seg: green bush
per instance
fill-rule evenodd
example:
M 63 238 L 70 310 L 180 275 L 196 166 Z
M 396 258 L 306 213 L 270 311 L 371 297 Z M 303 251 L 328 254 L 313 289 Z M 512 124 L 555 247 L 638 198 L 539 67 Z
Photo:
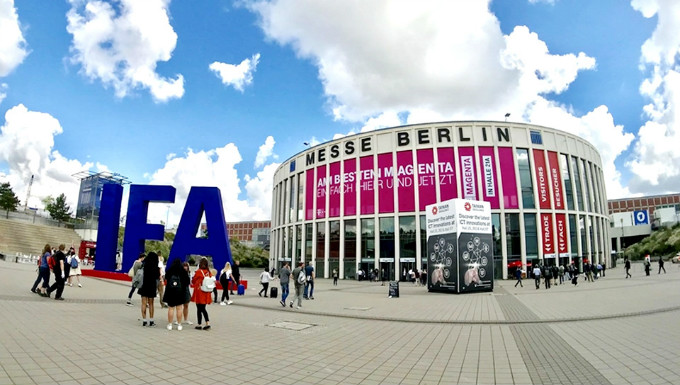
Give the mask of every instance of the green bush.
M 677 224 L 671 228 L 663 228 L 653 232 L 653 233 L 639 242 L 625 249 L 625 255 L 632 260 L 641 260 L 648 254 L 654 257 L 673 255 L 680 250 L 680 224 Z

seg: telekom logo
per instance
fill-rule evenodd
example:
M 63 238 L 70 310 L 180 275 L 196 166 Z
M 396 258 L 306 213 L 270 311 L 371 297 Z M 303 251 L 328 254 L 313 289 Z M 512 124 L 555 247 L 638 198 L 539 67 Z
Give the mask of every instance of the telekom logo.
M 471 204 L 468 202 L 466 202 L 464 206 L 464 207 L 466 211 L 470 211 L 471 209 Z
M 437 214 L 438 210 L 436 206 L 435 205 L 432 209 L 432 214 L 435 215 Z

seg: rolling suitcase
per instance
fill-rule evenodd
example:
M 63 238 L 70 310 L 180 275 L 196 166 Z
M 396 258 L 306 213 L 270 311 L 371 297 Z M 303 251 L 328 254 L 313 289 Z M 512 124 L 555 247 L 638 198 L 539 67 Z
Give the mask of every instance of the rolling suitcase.
M 276 287 L 272 287 L 271 290 L 270 297 L 273 298 L 277 298 L 278 294 L 278 288 Z
M 237 290 L 237 295 L 243 295 L 245 294 L 245 290 L 244 285 L 240 284 L 239 283 Z

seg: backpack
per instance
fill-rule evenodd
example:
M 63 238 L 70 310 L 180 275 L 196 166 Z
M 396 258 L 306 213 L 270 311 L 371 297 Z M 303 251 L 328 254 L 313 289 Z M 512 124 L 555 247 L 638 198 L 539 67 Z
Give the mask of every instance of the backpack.
M 215 279 L 215 278 L 211 276 L 206 276 L 203 272 L 204 277 L 201 284 L 200 289 L 201 291 L 211 293 L 216 286 Z
M 78 261 L 75 256 L 71 256 L 70 267 L 74 269 L 78 268 Z
M 300 270 L 299 275 L 297 280 L 298 284 L 305 284 L 306 280 L 306 275 L 304 270 Z
M 143 278 L 144 274 L 143 267 L 140 267 L 137 271 L 137 272 L 134 276 L 132 283 L 133 287 L 137 288 L 141 287 L 141 286 L 143 282 Z
M 48 266 L 50 270 L 53 270 L 56 264 L 56 262 L 53 256 L 51 255 L 50 254 L 47 258 L 47 260 Z
M 175 293 L 179 293 L 183 292 L 183 290 L 180 278 L 178 275 L 171 275 L 167 282 L 166 289 L 171 291 Z

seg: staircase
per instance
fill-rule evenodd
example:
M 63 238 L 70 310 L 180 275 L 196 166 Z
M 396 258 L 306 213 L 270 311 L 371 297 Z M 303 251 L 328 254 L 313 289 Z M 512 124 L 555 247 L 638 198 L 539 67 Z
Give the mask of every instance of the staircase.
M 16 253 L 39 255 L 47 243 L 55 249 L 61 243 L 65 244 L 67 249 L 73 244 L 77 251 L 81 241 L 80 236 L 72 229 L 61 227 L 39 225 L 1 218 L 0 221 L 0 253 L 9 256 L 18 254 Z

